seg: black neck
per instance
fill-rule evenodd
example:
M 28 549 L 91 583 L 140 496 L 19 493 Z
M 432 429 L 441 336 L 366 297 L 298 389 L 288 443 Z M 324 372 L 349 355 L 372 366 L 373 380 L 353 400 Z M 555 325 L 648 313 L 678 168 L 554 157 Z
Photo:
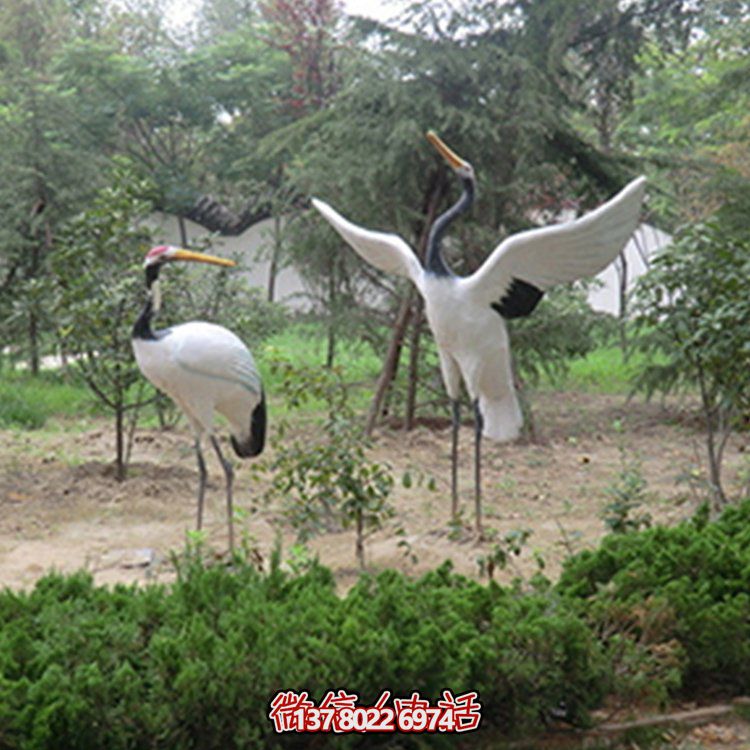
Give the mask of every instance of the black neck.
M 457 202 L 434 221 L 428 237 L 427 247 L 426 270 L 430 273 L 439 276 L 449 276 L 453 274 L 446 264 L 442 254 L 441 245 L 442 238 L 449 225 L 459 216 L 467 211 L 473 203 L 475 194 L 475 188 L 474 179 L 470 177 L 460 177 L 464 188 L 461 196 Z
M 132 333 L 133 338 L 144 339 L 154 339 L 156 338 L 151 327 L 151 323 L 153 318 L 153 302 L 151 288 L 153 284 L 157 279 L 159 275 L 160 264 L 146 267 L 146 284 L 148 291 L 148 297 L 142 310 L 134 325 Z

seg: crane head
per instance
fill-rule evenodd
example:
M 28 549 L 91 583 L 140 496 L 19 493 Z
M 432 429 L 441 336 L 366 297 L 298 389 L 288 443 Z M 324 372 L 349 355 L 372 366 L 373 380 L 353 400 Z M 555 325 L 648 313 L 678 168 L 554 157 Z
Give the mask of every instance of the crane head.
M 457 155 L 434 131 L 431 130 L 426 133 L 427 138 L 433 146 L 455 171 L 459 177 L 474 180 L 475 178 L 474 170 L 471 164 Z
M 221 258 L 207 254 L 166 245 L 158 245 L 149 250 L 144 259 L 144 267 L 150 267 L 173 261 L 182 261 L 199 262 L 223 266 L 235 266 L 236 262 L 232 260 Z

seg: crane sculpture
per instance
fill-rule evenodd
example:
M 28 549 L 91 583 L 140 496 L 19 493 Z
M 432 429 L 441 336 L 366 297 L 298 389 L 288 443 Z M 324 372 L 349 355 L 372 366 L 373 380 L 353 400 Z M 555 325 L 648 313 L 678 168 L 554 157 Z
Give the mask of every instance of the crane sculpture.
M 197 509 L 197 530 L 202 528 L 207 471 L 201 445 L 205 437 L 211 442 L 225 473 L 228 528 L 230 552 L 234 550 L 233 505 L 233 482 L 234 472 L 231 462 L 224 457 L 214 431 L 214 413 L 219 411 L 229 422 L 232 446 L 237 455 L 244 458 L 259 455 L 264 447 L 266 427 L 266 404 L 260 376 L 250 351 L 234 333 L 224 327 L 207 322 L 193 321 L 160 330 L 152 330 L 152 320 L 161 307 L 159 272 L 166 263 L 181 261 L 206 263 L 222 266 L 234 266 L 235 262 L 206 254 L 162 245 L 153 248 L 146 254 L 144 263 L 148 296 L 144 307 L 133 328 L 132 343 L 137 363 L 142 373 L 155 387 L 168 395 L 181 409 L 192 427 L 199 474 Z
M 637 226 L 645 188 L 645 178 L 639 176 L 599 208 L 573 221 L 524 231 L 505 238 L 474 273 L 464 278 L 453 273 L 443 257 L 441 240 L 452 222 L 471 208 L 476 194 L 476 176 L 471 164 L 457 155 L 431 130 L 426 137 L 454 171 L 463 187 L 459 200 L 433 222 L 428 237 L 424 267 L 406 241 L 394 234 L 368 230 L 349 221 L 323 201 L 313 198 L 313 205 L 351 247 L 369 264 L 383 271 L 410 278 L 424 299 L 426 316 L 437 344 L 442 377 L 452 404 L 451 492 L 454 518 L 458 509 L 458 436 L 460 420 L 460 385 L 463 380 L 473 405 L 475 420 L 474 482 L 477 532 L 481 535 L 481 436 L 498 441 L 514 440 L 520 433 L 522 418 L 512 374 L 508 332 L 505 321 L 529 315 L 551 286 L 595 275 L 617 257 Z

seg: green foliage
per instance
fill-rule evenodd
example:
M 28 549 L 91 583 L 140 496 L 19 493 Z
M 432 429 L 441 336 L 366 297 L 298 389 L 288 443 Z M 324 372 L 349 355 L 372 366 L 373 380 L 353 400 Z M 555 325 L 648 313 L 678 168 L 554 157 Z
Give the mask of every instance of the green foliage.
M 494 543 L 490 551 L 477 557 L 477 564 L 479 568 L 480 575 L 485 575 L 492 580 L 496 570 L 505 570 L 512 561 L 512 557 L 518 557 L 522 551 L 533 532 L 529 529 L 515 529 L 506 533 L 499 542 Z M 544 566 L 542 559 L 537 557 L 540 568 Z
M 117 469 L 119 479 L 124 478 L 126 463 L 123 417 L 126 411 L 139 409 L 145 399 L 141 377 L 131 351 L 131 331 L 135 316 L 134 306 L 142 295 L 143 281 L 138 264 L 148 246 L 151 237 L 139 224 L 151 209 L 148 199 L 150 186 L 136 177 L 126 162 L 115 165 L 111 186 L 102 189 L 89 209 L 68 223 L 50 262 L 55 275 L 50 279 L 59 340 L 66 353 L 75 357 L 75 364 L 90 389 L 115 418 L 117 441 Z
M 292 576 L 281 571 L 277 552 L 266 575 L 238 559 L 232 569 L 205 566 L 194 549 L 179 562 L 177 582 L 170 586 L 96 588 L 87 574 L 64 577 L 54 574 L 42 579 L 31 593 L 0 593 L 0 721 L 4 746 L 40 748 L 270 748 L 282 746 L 267 717 L 270 700 L 278 690 L 306 690 L 318 702 L 327 690 L 344 687 L 370 705 L 386 686 L 396 696 L 409 696 L 415 689 L 434 702 L 446 688 L 457 694 L 477 689 L 482 705 L 482 723 L 509 735 L 538 728 L 548 712 L 564 700 L 572 720 L 581 721 L 600 698 L 604 667 L 598 647 L 581 618 L 564 608 L 555 594 L 524 594 L 492 585 L 485 587 L 452 573 L 447 565 L 415 582 L 394 571 L 362 578 L 344 597 L 337 596 L 330 572 L 313 564 L 304 574 Z M 372 738 L 352 736 L 345 745 L 367 746 Z
M 251 287 L 245 278 L 239 273 L 206 273 L 206 269 L 193 264 L 172 264 L 161 277 L 166 301 L 163 318 L 160 312 L 159 324 L 165 326 L 191 320 L 207 320 L 226 327 L 238 335 L 252 351 L 257 351 L 258 347 L 269 338 L 283 332 L 289 322 L 289 314 L 283 306 L 266 300 L 259 289 Z M 215 252 L 208 241 L 194 248 L 209 253 Z
M 562 287 L 551 290 L 532 315 L 512 322 L 509 326 L 515 365 L 521 377 L 536 385 L 542 377 L 553 382 L 558 382 L 566 377 L 573 362 L 590 354 L 611 330 L 611 316 L 594 312 L 587 302 L 584 284 L 570 287 Z
M 32 369 L 37 373 L 40 358 L 54 328 L 54 320 L 46 284 L 50 272 L 46 260 L 62 223 L 81 208 L 98 183 L 101 154 L 81 131 L 78 121 L 80 111 L 72 93 L 61 81 L 54 65 L 64 43 L 77 31 L 68 3 L 53 0 L 42 7 L 24 0 L 9 0 L 0 6 L 0 45 L 3 51 L 0 67 L 0 143 L 0 214 L 3 218 L 0 234 L 0 341 L 14 344 L 26 357 Z
M 590 392 L 629 395 L 633 389 L 633 381 L 651 358 L 634 349 L 624 353 L 621 346 L 612 344 L 605 338 L 599 342 L 598 346 L 583 357 L 575 359 L 568 363 L 567 372 L 560 378 L 543 376 L 540 383 L 543 387 L 562 388 Z M 657 354 L 656 362 L 660 361 Z
M 733 17 L 744 12 L 738 5 L 731 9 L 724 3 L 707 3 L 697 14 L 702 30 L 680 49 L 671 49 L 653 42 L 645 45 L 638 62 L 642 72 L 635 80 L 635 107 L 619 128 L 619 139 L 633 151 L 660 167 L 654 181 L 660 189 L 650 191 L 662 219 L 676 223 L 701 221 L 715 211 L 728 194 L 735 200 L 740 192 L 747 198 L 750 187 L 750 166 L 746 145 L 750 123 L 746 114 L 749 102 L 747 49 L 750 33 L 746 19 Z
M 47 373 L 36 377 L 3 373 L 0 377 L 0 426 L 33 429 L 42 427 L 51 416 L 81 416 L 94 411 L 94 405 L 90 394 L 84 385 L 65 381 L 60 375 Z
M 637 456 L 629 455 L 622 440 L 618 446 L 620 457 L 621 468 L 616 480 L 608 488 L 607 493 L 611 498 L 611 502 L 604 508 L 603 517 L 604 522 L 608 529 L 614 533 L 624 533 L 630 531 L 635 531 L 651 525 L 651 518 L 649 514 L 643 512 L 633 515 L 633 513 L 647 501 L 647 482 L 642 472 L 640 461 Z M 622 433 L 622 426 L 618 419 L 613 426 L 617 433 Z
M 743 292 L 750 272 L 750 238 L 734 233 L 722 223 L 721 214 L 711 222 L 683 228 L 669 245 L 654 259 L 649 273 L 642 277 L 638 286 L 638 323 L 644 330 L 638 344 L 645 353 L 660 352 L 667 360 L 643 370 L 637 385 L 649 394 L 655 391 L 668 392 L 690 386 L 699 386 L 703 382 L 712 403 L 725 402 L 738 405 L 750 399 L 747 380 L 742 376 L 750 366 L 750 303 Z
M 349 405 L 347 388 L 338 370 L 318 367 L 298 367 L 283 358 L 272 363 L 279 389 L 289 407 L 296 408 L 315 398 L 325 403 L 326 417 L 315 429 L 318 439 L 297 438 L 281 447 L 270 466 L 274 473 L 269 497 L 281 497 L 285 503 L 285 514 L 303 542 L 312 535 L 341 526 L 356 529 L 355 553 L 360 566 L 364 568 L 364 541 L 367 532 L 379 529 L 394 512 L 387 500 L 395 484 L 389 466 L 370 460 L 366 453 L 367 443 Z M 285 435 L 286 429 L 282 424 L 280 432 Z
M 716 500 L 724 500 L 720 474 L 723 452 L 735 415 L 750 409 L 750 308 L 746 287 L 750 271 L 750 234 L 745 227 L 734 225 L 723 210 L 710 222 L 683 229 L 654 260 L 650 271 L 640 279 L 637 289 L 638 311 L 637 324 L 643 329 L 637 345 L 647 355 L 657 355 L 659 360 L 648 362 L 635 384 L 649 395 L 657 390 L 665 393 L 691 388 L 699 392 L 706 429 L 711 482 Z
M 609 535 L 598 548 L 568 559 L 558 585 L 530 589 L 480 584 L 453 573 L 449 563 L 415 581 L 395 571 L 363 576 L 344 596 L 337 595 L 332 573 L 296 552 L 292 564 L 282 566 L 280 550 L 275 550 L 264 573 L 238 555 L 231 568 L 206 565 L 198 546 L 175 558 L 177 581 L 167 586 L 96 588 L 88 574 L 46 576 L 30 593 L 0 592 L 0 725 L 5 747 L 266 748 L 284 746 L 267 718 L 270 701 L 278 690 L 305 690 L 318 702 L 326 691 L 343 686 L 369 704 L 386 688 L 399 697 L 417 691 L 434 702 L 446 687 L 457 694 L 477 689 L 482 705 L 482 723 L 509 737 L 537 730 L 562 710 L 575 725 L 587 724 L 589 712 L 611 694 L 629 701 L 664 701 L 679 691 L 745 694 L 750 686 L 750 499 L 710 523 L 707 509 L 675 527 Z M 350 736 L 343 744 L 369 747 L 370 736 Z M 508 544 L 523 544 L 524 533 Z
M 29 429 L 35 429 L 43 426 L 46 419 L 44 412 L 39 406 L 22 397 L 15 389 L 10 389 L 4 386 L 0 386 L 0 427 L 19 427 Z
M 596 551 L 582 553 L 567 561 L 558 586 L 559 593 L 579 601 L 589 621 L 600 629 L 606 641 L 627 638 L 651 652 L 652 658 L 663 658 L 673 666 L 682 662 L 680 679 L 670 678 L 673 687 L 681 681 L 685 690 L 699 691 L 709 686 L 741 694 L 750 688 L 750 552 L 750 500 L 728 509 L 713 523 L 707 521 L 707 511 L 672 528 L 658 527 L 634 533 L 609 535 Z

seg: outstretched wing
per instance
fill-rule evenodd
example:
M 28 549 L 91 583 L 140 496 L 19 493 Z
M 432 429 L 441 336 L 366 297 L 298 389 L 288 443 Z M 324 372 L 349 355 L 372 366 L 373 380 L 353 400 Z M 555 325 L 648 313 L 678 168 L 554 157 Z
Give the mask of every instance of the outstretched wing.
M 595 275 L 615 259 L 637 227 L 646 181 L 643 176 L 631 182 L 619 193 L 600 207 L 580 218 L 566 223 L 521 232 L 504 240 L 477 271 L 465 280 L 466 289 L 478 301 L 492 306 L 507 319 L 529 314 L 540 300 L 545 290 L 558 283 L 568 282 Z
M 418 259 L 407 243 L 398 235 L 369 230 L 354 224 L 346 219 L 324 202 L 314 198 L 312 202 L 314 206 L 350 246 L 366 261 L 375 267 L 385 272 L 400 275 L 410 279 L 420 288 L 423 271 Z

